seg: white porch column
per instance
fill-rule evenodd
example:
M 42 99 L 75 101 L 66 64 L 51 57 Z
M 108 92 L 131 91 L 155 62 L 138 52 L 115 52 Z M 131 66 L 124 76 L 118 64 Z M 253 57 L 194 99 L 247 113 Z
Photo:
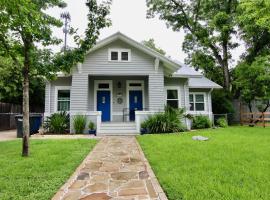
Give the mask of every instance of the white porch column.
M 164 102 L 164 77 L 163 73 L 159 72 L 160 73 L 149 74 L 148 83 L 149 101 L 149 110 L 152 111 L 163 111 L 165 103 Z
M 88 74 L 78 73 L 74 73 L 72 77 L 71 95 L 70 100 L 70 111 L 73 112 L 84 112 L 88 110 Z

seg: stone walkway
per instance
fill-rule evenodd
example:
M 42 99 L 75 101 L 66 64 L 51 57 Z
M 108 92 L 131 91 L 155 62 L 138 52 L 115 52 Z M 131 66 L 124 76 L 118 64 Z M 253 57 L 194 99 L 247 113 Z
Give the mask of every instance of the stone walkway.
M 65 185 L 63 185 L 53 198 L 53 200 L 75 200 L 79 199 L 84 200 L 161 200 L 167 200 L 167 199 L 158 182 L 135 137 L 123 137 L 118 136 L 116 137 L 104 137 L 100 141 L 89 155 L 85 159 Z

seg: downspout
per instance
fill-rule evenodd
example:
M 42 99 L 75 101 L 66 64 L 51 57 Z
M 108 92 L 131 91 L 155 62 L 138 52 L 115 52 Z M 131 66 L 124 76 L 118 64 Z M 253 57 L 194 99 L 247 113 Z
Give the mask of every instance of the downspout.
M 188 78 L 187 80 L 184 84 L 184 98 L 185 112 L 187 114 L 188 107 L 187 104 L 188 100 L 187 102 L 188 95 L 187 97 L 188 94 L 186 93 L 187 87 L 189 80 Z M 189 119 L 185 118 L 185 121 L 187 129 L 190 129 L 189 125 L 188 120 Z
M 51 84 L 49 80 L 48 83 L 48 92 L 49 90 L 48 95 L 48 115 L 50 115 L 51 109 Z
M 211 88 L 210 92 L 209 90 L 208 99 L 208 114 L 209 112 L 208 116 L 209 114 L 209 119 L 211 119 L 212 123 L 214 123 L 212 109 L 212 101 L 211 94 L 213 90 L 213 88 Z M 211 107 L 211 111 L 210 109 Z

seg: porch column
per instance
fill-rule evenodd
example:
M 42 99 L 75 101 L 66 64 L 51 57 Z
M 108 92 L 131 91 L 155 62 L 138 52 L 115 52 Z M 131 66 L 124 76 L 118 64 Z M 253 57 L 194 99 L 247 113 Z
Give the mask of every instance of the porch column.
M 148 83 L 149 102 L 149 110 L 152 111 L 163 111 L 165 103 L 164 102 L 164 77 L 163 73 L 152 73 L 154 74 L 149 74 Z
M 78 73 L 74 73 L 72 77 L 71 95 L 70 100 L 70 111 L 73 112 L 86 112 L 88 109 L 88 74 Z

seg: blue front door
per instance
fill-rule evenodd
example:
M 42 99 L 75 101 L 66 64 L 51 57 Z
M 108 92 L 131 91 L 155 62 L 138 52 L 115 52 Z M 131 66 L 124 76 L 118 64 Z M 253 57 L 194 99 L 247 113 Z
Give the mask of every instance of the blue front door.
M 134 121 L 135 119 L 135 111 L 138 110 L 143 110 L 142 92 L 141 90 L 140 90 L 136 90 L 132 91 L 129 91 L 129 101 L 130 117 L 129 115 L 130 121 Z
M 110 121 L 111 109 L 111 102 L 110 91 L 97 91 L 97 111 L 102 111 L 102 120 L 103 122 L 108 121 Z

